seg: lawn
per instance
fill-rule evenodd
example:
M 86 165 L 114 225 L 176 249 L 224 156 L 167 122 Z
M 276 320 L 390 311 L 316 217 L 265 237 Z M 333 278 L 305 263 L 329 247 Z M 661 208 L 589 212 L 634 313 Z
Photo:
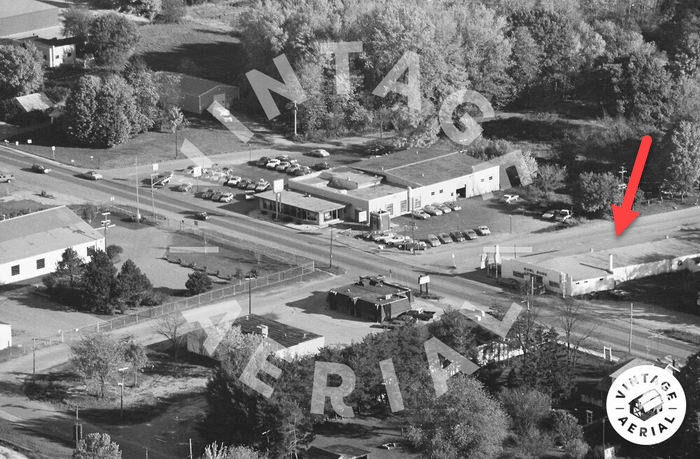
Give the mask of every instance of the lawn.
M 45 205 L 31 200 L 13 200 L 0 198 L 0 220 L 4 216 L 5 218 L 9 218 L 46 209 L 54 206 Z M 1 190 L 3 185 L 0 185 L 0 190 Z

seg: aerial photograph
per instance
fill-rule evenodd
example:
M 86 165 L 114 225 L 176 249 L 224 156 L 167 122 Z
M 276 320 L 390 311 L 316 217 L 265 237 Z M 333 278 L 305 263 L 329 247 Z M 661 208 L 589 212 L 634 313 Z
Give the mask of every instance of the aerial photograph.
M 0 0 L 0 459 L 688 459 L 700 457 L 700 0 Z

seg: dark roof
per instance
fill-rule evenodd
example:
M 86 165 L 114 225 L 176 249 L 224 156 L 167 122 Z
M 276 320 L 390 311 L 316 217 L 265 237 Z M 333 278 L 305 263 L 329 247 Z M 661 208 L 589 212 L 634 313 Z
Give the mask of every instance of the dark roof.
M 253 314 L 240 317 L 233 322 L 232 326 L 240 326 L 242 333 L 260 333 L 258 326 L 264 325 L 268 327 L 268 337 L 286 348 L 292 347 L 304 342 L 322 337 L 320 335 L 278 322 L 278 321 Z
M 224 87 L 235 88 L 235 86 L 229 85 L 219 82 L 182 74 L 180 80 L 180 86 L 181 92 L 185 94 L 200 95 L 218 87 Z
M 50 39 L 38 37 L 33 37 L 29 40 L 36 42 L 51 46 L 60 46 L 72 44 L 76 44 L 77 41 L 75 37 L 61 38 L 63 39 L 53 38 Z
M 359 282 L 332 289 L 330 291 L 351 298 L 358 298 L 373 304 L 378 305 L 389 304 L 394 302 L 398 299 L 402 299 L 406 297 L 406 293 L 411 289 L 396 284 L 388 283 L 382 279 L 373 277 L 362 277 Z
M 5 263 L 70 247 L 87 242 L 101 240 L 104 236 L 85 222 L 71 210 L 64 206 L 60 206 L 0 221 L 0 264 Z

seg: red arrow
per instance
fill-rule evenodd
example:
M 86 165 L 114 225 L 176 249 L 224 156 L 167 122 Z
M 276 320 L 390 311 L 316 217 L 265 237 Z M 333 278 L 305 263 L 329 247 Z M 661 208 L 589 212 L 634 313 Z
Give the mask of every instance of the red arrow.
M 650 148 L 653 139 L 647 134 L 642 138 L 640 146 L 624 197 L 622 206 L 612 205 L 614 219 L 616 232 L 618 237 L 640 213 L 631 209 L 635 198 L 641 177 Z

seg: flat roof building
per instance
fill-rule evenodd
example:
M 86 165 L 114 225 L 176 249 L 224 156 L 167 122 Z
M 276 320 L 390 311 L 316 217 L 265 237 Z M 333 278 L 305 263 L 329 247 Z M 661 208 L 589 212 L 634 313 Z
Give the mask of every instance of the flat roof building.
M 282 216 L 289 217 L 299 221 L 299 222 L 323 226 L 341 221 L 344 217 L 345 204 L 340 203 L 313 196 L 307 193 L 301 193 L 289 190 L 285 190 L 279 193 L 279 202 L 275 193 L 272 191 L 267 191 L 256 195 L 260 211 L 270 212 L 273 216 L 277 212 Z
M 518 280 L 522 282 L 532 282 L 536 288 L 541 287 L 547 290 L 573 296 L 600 291 L 615 289 L 618 283 L 645 277 L 688 269 L 687 261 L 700 257 L 700 244 L 692 240 L 676 238 L 671 238 L 626 246 L 616 247 L 606 250 L 599 250 L 558 257 L 554 257 L 549 253 L 534 254 L 502 260 L 501 272 L 503 277 Z
M 57 264 L 66 248 L 72 248 L 83 260 L 87 261 L 91 250 L 105 250 L 105 237 L 100 231 L 93 228 L 67 207 L 60 206 L 0 221 L 0 285 L 12 283 L 44 275 L 55 271 Z
M 350 315 L 379 323 L 385 320 L 393 318 L 411 309 L 412 293 L 410 288 L 386 281 L 383 276 L 362 276 L 358 282 L 329 290 L 327 299 L 329 306 L 332 310 L 338 310 Z

